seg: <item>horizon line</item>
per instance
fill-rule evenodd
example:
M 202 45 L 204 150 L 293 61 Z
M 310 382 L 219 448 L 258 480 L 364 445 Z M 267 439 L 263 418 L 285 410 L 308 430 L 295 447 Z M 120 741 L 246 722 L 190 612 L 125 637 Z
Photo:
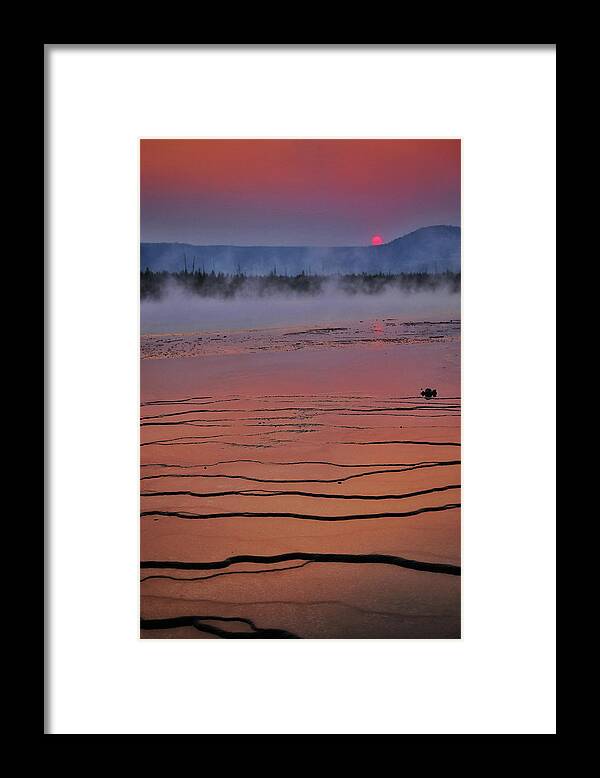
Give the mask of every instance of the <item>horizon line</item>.
M 416 228 L 406 233 L 397 236 L 388 241 L 378 245 L 367 244 L 329 245 L 285 244 L 205 244 L 185 242 L 176 240 L 158 240 L 152 241 L 144 240 L 140 240 L 140 245 L 145 244 L 152 244 L 156 245 L 165 244 L 170 244 L 208 248 L 308 248 L 315 249 L 348 248 L 379 248 L 390 244 L 395 241 L 408 236 L 422 230 L 437 227 L 449 227 L 461 230 L 461 225 L 445 224 L 431 224 Z

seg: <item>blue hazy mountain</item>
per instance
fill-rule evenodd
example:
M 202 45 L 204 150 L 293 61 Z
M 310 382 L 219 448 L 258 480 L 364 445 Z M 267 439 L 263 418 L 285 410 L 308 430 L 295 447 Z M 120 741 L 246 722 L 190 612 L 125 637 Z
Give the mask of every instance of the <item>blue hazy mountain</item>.
M 239 272 L 249 275 L 266 275 L 273 271 L 283 275 L 296 275 L 302 272 L 327 275 L 353 273 L 383 273 L 460 271 L 460 227 L 438 225 L 421 228 L 387 243 L 377 246 L 342 247 L 258 246 L 210 246 L 181 243 L 141 243 L 141 270 L 178 272 L 184 269 L 186 262 L 188 271 L 194 269 L 232 274 Z

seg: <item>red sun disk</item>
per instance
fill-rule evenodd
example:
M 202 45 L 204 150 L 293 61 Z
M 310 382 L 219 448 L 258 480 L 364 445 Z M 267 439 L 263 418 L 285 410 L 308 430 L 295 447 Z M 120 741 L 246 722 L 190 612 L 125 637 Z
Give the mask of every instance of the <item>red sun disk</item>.
M 372 236 L 371 241 L 372 245 L 376 246 L 377 245 L 382 245 L 383 243 L 383 238 L 378 234 L 376 234 Z

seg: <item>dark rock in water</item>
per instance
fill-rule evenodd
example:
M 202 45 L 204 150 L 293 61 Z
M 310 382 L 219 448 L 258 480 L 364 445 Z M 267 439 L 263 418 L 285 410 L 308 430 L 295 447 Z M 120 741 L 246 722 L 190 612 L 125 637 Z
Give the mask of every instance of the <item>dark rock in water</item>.
M 437 391 L 438 390 L 427 387 L 426 389 L 422 390 L 421 391 L 421 396 L 425 397 L 426 399 L 430 399 L 436 397 L 437 397 Z

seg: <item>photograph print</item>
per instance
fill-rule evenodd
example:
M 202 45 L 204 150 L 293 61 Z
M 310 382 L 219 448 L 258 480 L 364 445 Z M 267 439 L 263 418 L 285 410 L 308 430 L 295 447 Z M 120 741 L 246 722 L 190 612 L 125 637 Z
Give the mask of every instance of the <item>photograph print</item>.
M 461 141 L 457 139 L 154 139 L 140 139 L 140 469 L 141 503 L 140 636 L 145 639 L 391 638 L 454 639 L 461 638 Z

